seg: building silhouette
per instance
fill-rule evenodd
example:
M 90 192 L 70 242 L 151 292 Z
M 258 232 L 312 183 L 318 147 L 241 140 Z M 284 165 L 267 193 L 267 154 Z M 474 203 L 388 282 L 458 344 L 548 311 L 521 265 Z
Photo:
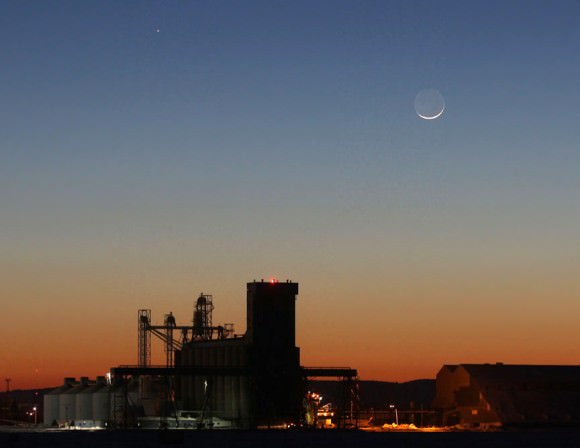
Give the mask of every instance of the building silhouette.
M 206 412 L 225 419 L 236 421 L 240 427 L 268 426 L 286 424 L 299 421 L 305 389 L 300 362 L 299 349 L 295 344 L 295 303 L 299 284 L 290 282 L 260 282 L 247 283 L 247 329 L 244 337 L 200 340 L 193 339 L 175 353 L 175 368 L 220 369 L 224 374 L 215 376 L 201 375 L 180 376 L 176 395 L 184 409 L 202 409 Z M 229 368 L 232 374 L 227 374 Z
M 498 364 L 474 364 L 444 365 L 438 373 L 436 380 L 436 395 L 432 406 L 442 411 L 442 421 L 443 425 L 492 426 L 512 427 L 573 426 L 580 424 L 580 366 L 536 365 L 508 365 Z

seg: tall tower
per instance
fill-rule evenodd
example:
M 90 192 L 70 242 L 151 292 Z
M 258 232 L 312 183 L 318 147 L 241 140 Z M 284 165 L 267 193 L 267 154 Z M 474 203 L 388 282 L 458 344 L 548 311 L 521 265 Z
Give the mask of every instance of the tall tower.
M 282 283 L 276 281 L 264 282 L 247 283 L 247 329 L 246 338 L 248 345 L 249 365 L 251 370 L 252 384 L 250 411 L 257 423 L 265 425 L 295 422 L 300 419 L 302 400 L 304 395 L 299 355 L 299 349 L 295 345 L 295 303 L 298 292 L 298 284 L 287 281 Z
M 298 292 L 298 283 L 285 282 L 281 283 L 274 280 L 268 282 L 253 282 L 247 284 L 247 330 L 246 337 L 249 343 L 262 347 L 290 348 L 295 346 L 295 303 Z
M 151 363 L 151 334 L 149 330 L 151 325 L 151 309 L 142 309 L 138 311 L 138 365 L 141 367 L 148 367 Z

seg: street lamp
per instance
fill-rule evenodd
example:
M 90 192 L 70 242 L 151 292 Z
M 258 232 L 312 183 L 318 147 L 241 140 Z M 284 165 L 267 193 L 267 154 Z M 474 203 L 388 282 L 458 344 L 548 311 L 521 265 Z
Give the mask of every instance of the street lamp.
M 390 409 L 394 409 L 395 415 L 395 422 L 398 427 L 399 422 L 398 417 L 398 413 L 397 408 L 394 404 L 390 404 L 389 407 Z

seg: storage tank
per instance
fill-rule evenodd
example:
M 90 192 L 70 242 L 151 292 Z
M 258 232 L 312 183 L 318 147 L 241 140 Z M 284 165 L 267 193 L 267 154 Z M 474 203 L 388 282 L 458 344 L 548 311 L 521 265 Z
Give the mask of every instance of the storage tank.
M 64 384 L 44 395 L 44 411 L 43 415 L 44 419 L 44 424 L 47 426 L 57 426 L 59 418 L 60 398 L 63 393 L 71 389 L 75 383 L 75 378 L 69 378 L 64 378 Z
M 70 425 L 75 426 L 77 418 L 77 398 L 80 392 L 81 392 L 88 387 L 88 377 L 81 377 L 80 382 L 75 384 L 72 388 L 61 394 L 59 402 L 59 423 L 66 426 Z
M 111 388 L 106 382 L 104 377 L 97 377 L 97 381 L 94 387 L 93 385 L 92 400 L 92 416 L 95 427 L 105 428 L 111 416 Z
M 94 387 L 96 386 L 95 382 L 91 382 L 88 378 L 81 378 L 81 384 L 76 392 L 77 394 L 75 408 L 75 422 L 76 426 L 87 427 L 93 426 L 93 404 L 92 406 L 93 399 Z

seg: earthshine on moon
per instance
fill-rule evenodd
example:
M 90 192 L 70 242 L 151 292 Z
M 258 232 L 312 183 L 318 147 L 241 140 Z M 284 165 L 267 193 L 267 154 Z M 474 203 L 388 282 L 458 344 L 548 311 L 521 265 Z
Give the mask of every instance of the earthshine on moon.
M 441 93 L 435 89 L 423 89 L 416 95 L 414 105 L 416 113 L 420 118 L 427 120 L 433 120 L 441 116 L 445 109 L 445 102 Z

